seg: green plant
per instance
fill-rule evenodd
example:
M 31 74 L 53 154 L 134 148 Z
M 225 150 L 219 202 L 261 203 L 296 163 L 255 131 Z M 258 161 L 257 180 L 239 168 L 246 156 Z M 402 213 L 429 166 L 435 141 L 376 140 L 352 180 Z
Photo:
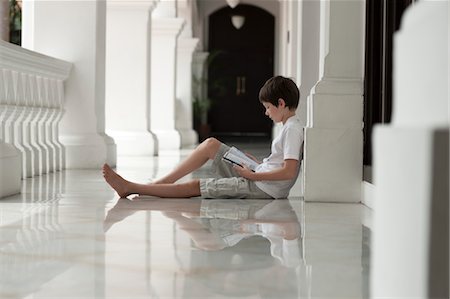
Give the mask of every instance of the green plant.
M 194 98 L 193 105 L 194 118 L 201 124 L 207 124 L 207 120 L 208 112 L 211 106 L 212 102 L 212 100 L 206 96 L 203 95 L 202 88 L 204 83 L 207 83 L 207 80 L 204 78 L 198 78 L 195 76 L 193 76 L 193 84 L 197 90 L 196 91 L 193 98 Z
M 22 16 L 21 1 L 13 0 L 9 0 L 10 7 L 9 14 L 10 38 L 10 42 L 19 45 L 21 45 L 21 36 Z
M 208 85 L 208 80 L 203 74 L 201 77 L 193 75 L 192 80 L 194 92 L 193 93 L 193 107 L 194 117 L 196 121 L 200 124 L 204 125 L 208 123 L 208 114 L 209 110 L 213 104 L 214 100 L 208 97 L 207 94 L 206 88 Z M 206 61 L 204 66 L 206 70 L 210 65 L 216 58 L 219 55 L 224 52 L 219 50 L 211 52 Z M 220 94 L 224 92 L 224 88 L 221 80 L 215 80 L 215 82 L 210 82 L 210 89 L 215 90 Z

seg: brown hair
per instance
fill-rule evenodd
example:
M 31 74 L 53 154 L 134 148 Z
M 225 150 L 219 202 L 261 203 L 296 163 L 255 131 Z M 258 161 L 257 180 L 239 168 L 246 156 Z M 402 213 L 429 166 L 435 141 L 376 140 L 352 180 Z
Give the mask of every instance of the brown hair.
M 280 76 L 275 76 L 266 81 L 265 85 L 260 89 L 259 96 L 259 102 L 268 102 L 272 104 L 277 107 L 279 103 L 278 101 L 280 98 L 284 100 L 287 107 L 291 110 L 297 108 L 299 101 L 300 93 L 298 87 L 292 79 Z

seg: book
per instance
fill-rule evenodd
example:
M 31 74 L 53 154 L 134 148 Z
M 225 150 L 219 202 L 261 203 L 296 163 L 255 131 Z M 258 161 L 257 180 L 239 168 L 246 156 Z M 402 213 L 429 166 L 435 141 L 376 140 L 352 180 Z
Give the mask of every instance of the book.
M 241 166 L 245 165 L 254 172 L 256 168 L 259 164 L 255 161 L 246 155 L 241 151 L 235 147 L 231 147 L 224 155 L 222 158 L 225 161 L 232 164 Z

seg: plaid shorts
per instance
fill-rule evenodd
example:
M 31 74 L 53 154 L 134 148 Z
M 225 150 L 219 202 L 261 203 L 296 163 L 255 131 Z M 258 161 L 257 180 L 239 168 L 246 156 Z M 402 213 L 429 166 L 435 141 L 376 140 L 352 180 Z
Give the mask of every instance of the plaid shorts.
M 272 197 L 261 190 L 256 186 L 255 182 L 239 176 L 231 164 L 222 160 L 223 155 L 230 149 L 230 147 L 222 143 L 212 163 L 212 168 L 219 178 L 214 178 L 200 179 L 200 190 L 202 198 L 236 198 L 241 199 L 245 198 L 250 199 L 272 199 Z

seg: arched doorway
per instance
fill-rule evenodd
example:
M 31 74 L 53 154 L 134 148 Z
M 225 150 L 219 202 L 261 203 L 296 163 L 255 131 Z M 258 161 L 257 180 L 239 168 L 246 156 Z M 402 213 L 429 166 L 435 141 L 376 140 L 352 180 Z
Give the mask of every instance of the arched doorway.
M 258 99 L 259 90 L 266 80 L 273 76 L 274 68 L 274 31 L 275 21 L 274 16 L 262 9 L 251 5 L 240 5 L 235 8 L 225 7 L 210 15 L 209 20 L 209 53 L 215 57 L 211 62 L 208 68 L 208 95 L 213 101 L 208 118 L 211 125 L 212 135 L 221 138 L 236 136 L 252 137 L 262 139 L 270 139 L 273 122 L 264 115 L 264 110 Z M 239 15 L 245 18 L 244 25 L 238 30 L 231 22 L 232 15 Z

